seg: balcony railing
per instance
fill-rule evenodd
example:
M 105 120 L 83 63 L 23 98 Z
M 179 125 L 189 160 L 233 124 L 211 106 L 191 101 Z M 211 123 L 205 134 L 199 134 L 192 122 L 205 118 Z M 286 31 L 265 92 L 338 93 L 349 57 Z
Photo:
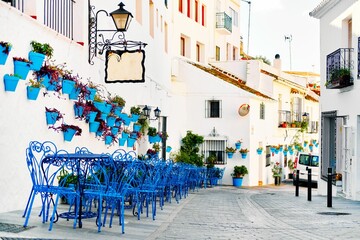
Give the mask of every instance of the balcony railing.
M 24 0 L 2 0 L 2 1 L 7 3 L 11 5 L 13 7 L 17 8 L 19 11 L 24 12 Z
M 352 74 L 351 69 L 353 69 L 353 63 L 352 54 L 354 50 L 353 48 L 340 48 L 327 56 L 327 64 L 326 81 L 325 85 L 327 89 L 338 89 L 346 87 L 353 85 L 353 78 Z
M 230 34 L 232 31 L 232 20 L 230 16 L 229 16 L 224 12 L 218 12 L 220 13 L 216 13 L 216 28 L 219 29 L 225 29 L 228 34 Z
M 279 127 L 285 128 L 290 126 L 289 125 L 291 121 L 291 112 L 286 110 L 279 110 Z

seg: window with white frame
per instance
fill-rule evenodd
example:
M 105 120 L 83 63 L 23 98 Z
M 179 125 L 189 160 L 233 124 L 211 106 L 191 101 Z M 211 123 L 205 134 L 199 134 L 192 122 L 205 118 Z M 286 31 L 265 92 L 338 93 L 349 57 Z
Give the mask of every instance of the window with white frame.
M 214 138 L 210 137 L 209 138 L 205 138 L 203 143 L 201 147 L 201 152 L 204 156 L 204 161 L 207 165 L 207 160 L 209 156 L 215 156 L 216 158 L 214 164 L 225 164 L 227 163 L 226 158 L 226 147 L 227 141 L 224 137 L 223 139 L 218 137 Z
M 302 99 L 298 97 L 293 97 L 292 102 L 292 121 L 297 121 L 301 122 L 302 120 Z
M 232 20 L 232 24 L 237 27 L 238 25 L 238 14 L 235 10 L 230 7 L 229 6 L 230 15 Z
M 221 101 L 219 100 L 207 100 L 205 104 L 205 110 L 206 118 L 221 118 Z

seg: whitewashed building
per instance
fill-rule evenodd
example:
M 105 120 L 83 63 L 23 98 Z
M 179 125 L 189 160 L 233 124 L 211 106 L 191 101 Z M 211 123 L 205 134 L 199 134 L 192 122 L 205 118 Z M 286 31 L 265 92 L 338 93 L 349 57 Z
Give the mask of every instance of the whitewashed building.
M 333 187 L 333 194 L 337 193 L 355 201 L 360 199 L 360 177 L 358 173 L 360 169 L 359 159 L 360 159 L 359 125 L 360 126 L 359 110 L 356 106 L 356 103 L 359 98 L 357 91 L 359 87 L 358 81 L 359 77 L 359 49 L 360 37 L 358 29 L 360 22 L 359 16 L 360 10 L 360 1 L 345 1 L 327 0 L 321 2 L 309 15 L 320 20 L 320 30 L 321 84 L 322 88 L 321 99 L 321 177 L 319 187 L 319 193 L 326 194 L 327 174 L 328 168 L 332 169 L 333 174 L 338 173 L 342 174 L 342 179 L 337 188 Z M 343 78 L 339 73 L 345 73 Z
M 79 1 L 64 1 L 56 6 L 49 1 L 27 0 L 23 1 L 0 1 L 0 41 L 10 42 L 12 46 L 7 62 L 0 66 L 0 77 L 14 72 L 12 57 L 27 58 L 32 40 L 50 44 L 54 49 L 52 64 L 66 64 L 66 68 L 79 75 L 84 83 L 90 80 L 99 85 L 111 95 L 117 94 L 126 100 L 124 112 L 129 113 L 131 105 L 148 106 L 161 108 L 161 120 L 151 120 L 149 125 L 161 128 L 166 120 L 168 137 L 167 144 L 177 151 L 188 130 L 205 137 L 205 144 L 200 148 L 205 158 L 214 152 L 217 157 L 216 165 L 225 169 L 223 184 L 232 185 L 231 173 L 234 165 L 247 165 L 249 172 L 244 181 L 244 185 L 253 186 L 273 183 L 270 163 L 279 162 L 286 170 L 286 161 L 283 153 L 272 155 L 269 147 L 273 145 L 286 145 L 294 143 L 295 136 L 300 141 L 317 140 L 318 102 L 317 88 L 310 89 L 309 84 L 317 83 L 318 75 L 309 73 L 282 72 L 280 59 L 276 59 L 272 67 L 258 60 L 241 60 L 240 0 L 216 1 L 195 0 L 169 1 L 124 1 L 126 10 L 130 11 L 134 17 L 125 35 L 126 39 L 145 43 L 144 82 L 132 83 L 106 83 L 106 54 L 95 54 L 94 49 L 89 50 L 89 34 L 97 13 L 98 30 L 115 29 L 112 20 L 103 10 L 109 13 L 117 9 L 118 2 L 97 0 Z M 4 84 L 0 85 L 1 108 L 2 113 L 0 120 L 0 153 L 1 157 L 0 188 L 3 196 L 0 200 L 0 212 L 24 208 L 31 188 L 31 182 L 25 160 L 25 150 L 30 140 L 53 141 L 58 147 L 72 151 L 77 146 L 86 146 L 94 152 L 111 152 L 118 148 L 123 148 L 143 154 L 151 145 L 144 136 L 131 148 L 117 145 L 107 145 L 88 130 L 88 123 L 75 118 L 73 107 L 74 103 L 66 94 L 45 93 L 43 89 L 36 102 L 26 98 L 26 87 L 32 77 L 31 70 L 27 78 L 19 82 L 15 92 L 4 91 Z M 71 142 L 65 142 L 61 133 L 48 128 L 45 119 L 45 107 L 56 108 L 62 112 L 66 123 L 78 125 L 83 130 L 81 136 L 75 136 Z M 244 160 L 237 151 L 232 159 L 228 159 L 224 149 L 228 146 L 235 147 L 235 142 L 240 139 L 249 152 Z M 300 122 L 304 113 L 308 113 L 309 129 L 303 134 L 299 134 L 299 127 L 283 127 L 296 121 Z M 239 115 L 239 107 L 245 105 L 251 110 L 243 116 Z M 264 148 L 264 154 L 258 155 L 256 150 L 259 146 Z

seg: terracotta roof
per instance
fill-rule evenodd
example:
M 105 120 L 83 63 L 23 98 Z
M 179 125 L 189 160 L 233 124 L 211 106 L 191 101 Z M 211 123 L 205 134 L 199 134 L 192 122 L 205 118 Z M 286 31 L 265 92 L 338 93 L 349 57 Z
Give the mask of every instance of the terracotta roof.
M 221 70 L 210 64 L 209 63 L 210 67 L 205 66 L 192 62 L 187 62 L 198 68 L 221 79 L 238 87 L 257 96 L 259 96 L 268 99 L 275 100 L 272 98 L 262 93 L 261 92 L 247 86 L 245 81 L 242 80 L 236 76 L 225 71 Z

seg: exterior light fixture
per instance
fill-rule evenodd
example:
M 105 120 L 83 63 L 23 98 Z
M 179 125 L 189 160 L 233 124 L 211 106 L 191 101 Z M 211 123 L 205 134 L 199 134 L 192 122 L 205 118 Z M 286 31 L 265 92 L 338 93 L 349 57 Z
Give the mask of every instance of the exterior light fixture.
M 146 117 L 147 119 L 152 120 L 157 120 L 160 116 L 161 111 L 157 106 L 156 109 L 154 111 L 155 118 L 153 119 L 150 118 L 151 112 L 151 107 L 150 107 L 146 105 L 145 106 L 142 110 L 142 115 Z
M 131 13 L 124 9 L 124 5 L 125 6 L 121 1 L 119 5 L 119 9 L 116 10 L 110 13 L 110 14 L 113 19 L 115 25 L 117 29 L 117 31 L 121 31 L 122 32 L 127 31 L 128 28 L 133 17 L 133 16 Z
M 306 122 L 307 121 L 309 120 L 309 115 L 306 111 L 302 116 L 302 120 Z
M 136 48 L 141 49 L 142 47 L 146 47 L 147 44 L 140 41 L 125 40 L 125 33 L 128 29 L 133 16 L 130 12 L 124 9 L 124 5 L 121 1 L 118 5 L 120 8 L 110 13 L 104 10 L 98 10 L 95 14 L 94 11 L 95 7 L 89 4 L 89 32 L 88 30 L 89 38 L 89 56 L 88 61 L 90 64 L 94 64 L 93 59 L 98 54 L 102 55 L 105 50 L 110 50 L 114 48 L 127 50 L 126 49 Z M 98 14 L 102 12 L 105 13 L 107 17 L 111 16 L 115 25 L 116 29 L 109 29 L 105 30 L 97 28 L 98 20 Z

